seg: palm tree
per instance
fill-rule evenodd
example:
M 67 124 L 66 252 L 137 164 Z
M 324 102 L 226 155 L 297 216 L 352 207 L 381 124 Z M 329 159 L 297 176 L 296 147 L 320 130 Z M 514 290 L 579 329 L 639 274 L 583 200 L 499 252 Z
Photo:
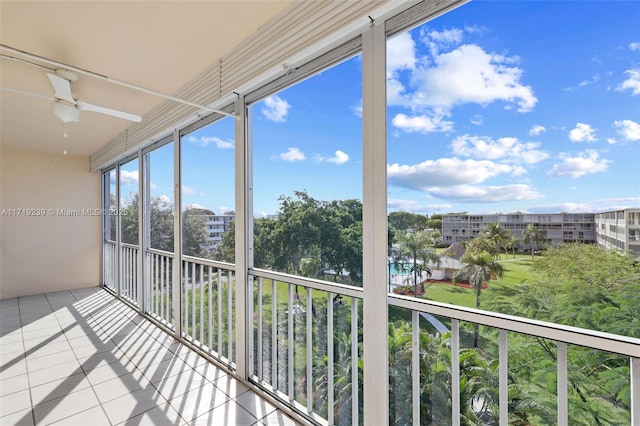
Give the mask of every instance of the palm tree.
M 412 270 L 414 274 L 414 296 L 417 296 L 418 274 L 426 271 L 429 276 L 432 272 L 428 266 L 429 261 L 439 266 L 441 261 L 438 255 L 434 252 L 428 249 L 430 242 L 430 237 L 425 231 L 413 233 L 407 232 L 399 238 L 401 243 L 400 250 L 401 254 L 412 258 L 413 264 Z M 420 283 L 421 292 L 424 292 L 424 284 Z M 418 261 L 423 263 L 418 265 Z
M 501 245 L 503 245 L 507 241 L 511 234 L 507 229 L 500 227 L 499 223 L 493 223 L 488 225 L 483 232 L 483 236 L 484 236 L 493 243 L 494 247 L 494 257 L 496 261 L 498 259 L 499 249 Z
M 468 251 L 462 256 L 461 261 L 467 264 L 454 275 L 454 281 L 468 276 L 469 283 L 475 291 L 476 299 L 476 308 L 480 308 L 480 300 L 482 285 L 494 277 L 502 277 L 504 273 L 504 269 L 500 263 L 494 260 L 490 253 L 483 251 L 478 252 Z M 474 339 L 474 347 L 478 347 L 479 326 L 476 324 Z
M 514 260 L 515 258 L 515 251 L 517 247 L 518 247 L 520 242 L 519 241 L 515 236 L 511 235 L 504 243 L 505 252 L 508 253 L 509 250 L 511 250 L 513 255 Z
M 528 244 L 531 240 L 532 245 L 531 252 L 533 258 L 534 258 L 534 254 L 537 244 L 545 240 L 544 239 L 545 233 L 533 226 L 533 223 L 530 223 L 527 228 L 523 232 L 523 241 Z

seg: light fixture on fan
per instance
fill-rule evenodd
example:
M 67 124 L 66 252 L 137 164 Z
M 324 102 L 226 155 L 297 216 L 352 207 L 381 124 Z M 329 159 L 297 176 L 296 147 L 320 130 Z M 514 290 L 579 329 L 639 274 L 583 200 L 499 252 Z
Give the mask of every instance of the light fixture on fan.
M 82 111 L 91 111 L 135 122 L 139 122 L 142 120 L 140 116 L 133 114 L 87 103 L 82 101 L 71 92 L 71 82 L 77 81 L 78 77 L 74 72 L 63 69 L 58 69 L 53 73 L 46 73 L 54 89 L 54 97 L 50 98 L 37 94 L 3 87 L 2 89 L 13 92 L 32 96 L 48 100 L 53 102 L 53 109 L 54 115 L 64 123 L 75 122 L 79 122 Z

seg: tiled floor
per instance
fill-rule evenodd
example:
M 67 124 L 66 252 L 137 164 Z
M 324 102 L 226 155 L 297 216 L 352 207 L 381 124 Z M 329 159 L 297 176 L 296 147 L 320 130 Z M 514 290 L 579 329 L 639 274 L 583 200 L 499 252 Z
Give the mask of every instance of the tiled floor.
M 246 386 L 181 344 L 108 293 L 98 287 L 0 301 L 0 422 L 1 426 L 45 424 L 90 426 L 127 424 L 136 425 L 297 425 L 293 420 L 264 400 Z

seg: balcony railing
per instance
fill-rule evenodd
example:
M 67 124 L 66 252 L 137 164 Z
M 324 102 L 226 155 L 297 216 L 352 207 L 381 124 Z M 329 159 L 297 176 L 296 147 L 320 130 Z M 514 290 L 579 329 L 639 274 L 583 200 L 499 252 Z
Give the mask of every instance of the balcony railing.
M 234 371 L 235 368 L 235 266 L 228 263 L 207 260 L 183 255 L 182 266 L 182 337 Z
M 118 272 L 117 265 L 117 249 L 116 242 L 112 241 L 105 241 L 103 245 L 103 285 L 109 288 L 114 291 L 116 290 L 117 276 Z
M 253 294 L 252 303 L 253 331 L 249 337 L 250 369 L 250 379 L 264 390 L 320 424 L 339 424 L 356 425 L 361 424 L 362 396 L 362 366 L 361 329 L 362 289 L 263 270 L 253 269 L 250 273 Z
M 120 250 L 121 275 L 120 296 L 124 298 L 131 303 L 138 306 L 138 267 L 139 269 L 138 261 L 139 249 L 137 245 L 121 243 Z
M 173 253 L 163 251 L 154 249 L 146 249 L 146 288 L 150 290 L 146 293 L 148 298 L 147 307 L 147 313 L 167 327 L 173 330 L 173 317 L 172 308 L 173 302 L 172 297 L 174 258 Z
M 571 379 L 576 373 L 570 370 L 567 357 L 568 352 L 574 346 L 590 348 L 604 352 L 608 361 L 617 356 L 626 358 L 629 366 L 630 404 L 629 410 L 633 419 L 640 412 L 640 360 L 639 355 L 640 339 L 611 334 L 456 306 L 391 294 L 388 299 L 389 306 L 407 309 L 411 317 L 411 345 L 405 357 L 411 389 L 411 401 L 401 401 L 402 405 L 395 413 L 396 418 L 408 418 L 412 424 L 425 424 L 426 419 L 421 419 L 421 408 L 425 400 L 438 399 L 425 394 L 425 384 L 420 379 L 425 376 L 425 368 L 446 372 L 440 375 L 438 385 L 441 391 L 448 388 L 446 395 L 438 400 L 446 407 L 429 407 L 431 416 L 436 411 L 446 418 L 446 423 L 460 426 L 465 408 L 475 410 L 477 415 L 483 410 L 487 410 L 485 417 L 492 416 L 502 425 L 510 424 L 509 413 L 517 408 L 511 395 L 513 388 L 510 379 L 508 338 L 510 333 L 545 340 L 547 349 L 555 347 L 557 385 L 556 402 L 556 425 L 568 425 L 571 407 L 569 403 L 569 390 L 578 388 Z M 461 367 L 465 364 L 461 350 L 461 323 L 490 327 L 483 336 L 491 335 L 492 329 L 497 337 L 491 342 L 497 355 L 497 368 L 493 377 L 486 378 L 484 393 L 475 394 L 472 400 L 463 399 L 468 395 L 461 387 L 468 384 L 467 379 L 462 380 Z M 448 366 L 434 366 L 423 361 L 426 357 L 437 363 L 442 362 L 442 353 L 428 353 L 443 348 L 431 345 L 426 349 L 421 342 L 421 317 L 425 314 L 429 315 L 432 321 L 439 322 L 435 316 L 450 322 L 450 332 L 444 343 L 446 355 L 450 355 Z M 497 401 L 498 412 L 489 413 L 488 400 L 494 397 Z M 431 334 L 437 334 L 436 327 L 429 326 Z M 516 402 L 523 403 L 522 399 L 515 398 Z M 492 388 L 497 382 L 497 390 Z M 403 408 L 410 413 L 402 413 Z
M 519 400 L 512 395 L 515 386 L 511 373 L 516 364 L 512 360 L 518 348 L 514 346 L 527 336 L 546 347 L 549 352 L 551 369 L 543 373 L 546 381 L 555 383 L 555 391 L 548 394 L 552 397 L 553 424 L 570 425 L 575 385 L 573 379 L 577 373 L 568 356 L 581 348 L 590 348 L 609 359 L 620 359 L 628 377 L 622 379 L 630 389 L 629 405 L 623 408 L 623 417 L 637 419 L 640 414 L 640 339 L 621 336 L 391 294 L 388 298 L 390 328 L 379 333 L 393 332 L 392 320 L 405 319 L 400 345 L 389 336 L 389 354 L 391 393 L 388 401 L 392 420 L 399 424 L 459 424 L 470 409 L 480 416 L 493 416 L 496 424 L 507 425 Z M 320 424 L 339 425 L 359 425 L 363 421 L 362 338 L 363 292 L 361 288 L 258 269 L 248 269 L 248 287 L 249 321 L 243 338 L 247 345 L 248 361 L 248 378 L 255 386 L 300 414 Z M 115 243 L 104 242 L 104 285 L 115 290 L 118 277 L 121 296 L 130 303 L 137 304 L 139 292 L 145 295 L 144 312 L 167 328 L 175 330 L 174 303 L 180 303 L 181 336 L 183 340 L 235 371 L 236 365 L 236 265 L 186 256 L 182 258 L 180 284 L 173 283 L 175 259 L 172 253 L 151 249 L 145 250 L 144 289 L 138 286 L 138 250 L 136 246 L 121 245 L 118 275 L 116 258 L 118 253 Z M 467 372 L 470 356 L 477 351 L 489 355 L 483 392 L 469 397 Z M 469 344 L 471 332 L 476 326 L 482 326 L 481 345 L 477 348 Z

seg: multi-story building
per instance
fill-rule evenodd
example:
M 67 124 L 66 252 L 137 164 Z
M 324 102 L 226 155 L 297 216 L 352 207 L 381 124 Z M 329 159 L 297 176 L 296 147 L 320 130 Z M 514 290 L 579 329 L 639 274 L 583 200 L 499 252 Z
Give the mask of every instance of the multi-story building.
M 597 242 L 599 246 L 608 249 L 615 249 L 632 252 L 635 255 L 640 255 L 640 208 L 636 208 L 597 213 L 595 216 Z
M 209 250 L 215 250 L 222 239 L 223 234 L 229 230 L 231 222 L 235 219 L 235 215 L 227 211 L 226 213 L 218 215 L 210 215 L 205 217 L 205 225 L 207 232 L 209 245 L 208 246 Z
M 596 243 L 595 213 L 563 213 L 541 214 L 514 213 L 510 214 L 492 214 L 478 215 L 458 214 L 444 215 L 442 228 L 443 240 L 446 245 L 475 238 L 479 236 L 490 224 L 499 223 L 501 227 L 508 230 L 520 241 L 522 249 L 530 249 L 532 245 L 523 243 L 523 232 L 531 223 L 536 228 L 544 233 L 544 240 L 543 245 L 548 246 L 563 243 Z

